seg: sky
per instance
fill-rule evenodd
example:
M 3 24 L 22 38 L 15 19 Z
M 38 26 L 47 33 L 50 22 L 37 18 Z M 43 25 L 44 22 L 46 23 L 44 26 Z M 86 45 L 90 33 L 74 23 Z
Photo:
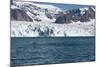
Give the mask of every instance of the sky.
M 57 3 L 53 3 L 41 2 L 35 2 L 33 3 L 44 4 L 53 5 L 62 9 L 62 10 L 66 10 L 79 8 L 83 7 L 94 6 L 92 5 L 84 5 L 72 4 L 67 4 Z

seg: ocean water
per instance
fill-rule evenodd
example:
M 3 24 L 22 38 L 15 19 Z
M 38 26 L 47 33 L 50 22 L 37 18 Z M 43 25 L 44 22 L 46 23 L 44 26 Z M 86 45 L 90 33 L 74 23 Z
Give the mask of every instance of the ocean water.
M 47 38 L 41 37 L 36 37 L 38 38 L 32 37 L 12 37 L 11 40 L 11 66 L 15 67 L 16 66 L 30 65 L 34 65 L 49 64 L 53 64 L 66 63 L 81 62 L 95 61 L 95 37 L 53 37 L 55 38 L 51 37 L 45 37 Z

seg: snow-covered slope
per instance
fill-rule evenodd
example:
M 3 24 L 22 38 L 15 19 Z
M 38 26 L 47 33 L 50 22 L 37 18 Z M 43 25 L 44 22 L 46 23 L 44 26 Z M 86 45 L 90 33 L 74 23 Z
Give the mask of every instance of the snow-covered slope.
M 17 10 L 17 9 L 21 10 L 27 14 L 33 21 L 39 21 L 37 20 L 41 21 L 46 20 L 49 22 L 52 22 L 50 21 L 54 22 L 55 20 L 55 19 L 54 15 L 57 14 L 62 11 L 61 9 L 55 6 L 51 5 L 38 4 L 33 2 L 21 1 L 14 1 L 12 5 L 11 6 L 11 10 Z M 51 17 L 51 18 L 50 19 L 50 17 Z M 20 20 L 19 19 L 19 21 L 20 21 Z

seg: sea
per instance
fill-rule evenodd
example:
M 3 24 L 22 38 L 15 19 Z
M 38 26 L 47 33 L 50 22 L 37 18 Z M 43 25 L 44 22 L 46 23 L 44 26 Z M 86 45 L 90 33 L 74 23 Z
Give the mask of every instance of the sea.
M 95 61 L 95 37 L 11 37 L 11 66 L 13 67 L 33 65 L 37 65 L 52 64 L 70 63 L 82 62 L 86 62 Z

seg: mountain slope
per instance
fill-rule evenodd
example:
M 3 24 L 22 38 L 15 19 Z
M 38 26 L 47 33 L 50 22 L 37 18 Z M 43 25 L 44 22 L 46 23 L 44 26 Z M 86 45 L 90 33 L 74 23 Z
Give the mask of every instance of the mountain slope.
M 14 37 L 59 37 L 76 36 L 94 36 L 95 34 L 95 8 L 91 6 L 87 7 L 80 8 L 76 9 L 68 10 L 62 10 L 59 8 L 52 5 L 37 4 L 33 2 L 24 2 L 14 1 L 11 6 L 11 36 Z
M 54 15 L 60 13 L 58 12 L 63 11 L 61 9 L 52 5 L 42 5 L 41 3 L 41 5 L 31 2 L 22 2 L 16 1 L 18 2 L 15 1 L 11 6 L 11 13 L 14 11 L 12 10 L 19 10 L 23 11 L 23 13 L 27 14 L 24 16 L 28 15 L 32 20 L 33 21 L 43 21 L 45 18 L 45 20 L 54 22 L 55 18 Z M 11 20 L 13 20 L 13 16 L 14 14 L 12 14 L 11 15 Z M 14 18 L 18 21 L 20 21 L 20 19 Z M 17 16 L 23 18 L 23 17 L 16 15 L 18 16 L 14 15 L 17 17 Z M 22 12 L 19 12 L 20 15 L 21 13 Z M 18 13 L 14 12 L 16 13 L 15 14 L 18 14 Z M 29 20 L 24 20 L 27 21 Z M 22 15 L 23 15 L 24 14 L 22 14 Z

